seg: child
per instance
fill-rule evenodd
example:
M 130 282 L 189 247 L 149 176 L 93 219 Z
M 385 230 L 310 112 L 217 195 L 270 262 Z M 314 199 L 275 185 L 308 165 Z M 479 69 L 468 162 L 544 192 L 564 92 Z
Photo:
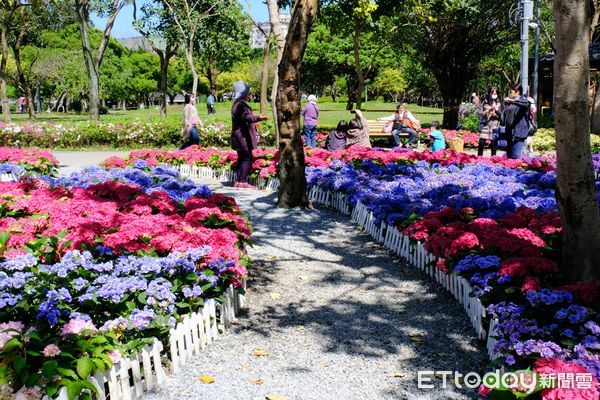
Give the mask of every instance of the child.
M 335 130 L 330 133 L 327 138 L 326 142 L 326 146 L 328 150 L 332 151 L 345 149 L 346 145 L 346 134 L 348 130 L 348 123 L 342 119 L 338 124 Z
M 443 133 L 439 128 L 440 124 L 436 121 L 432 121 L 429 135 L 433 140 L 431 151 L 434 152 L 440 150 L 445 149 L 446 145 L 445 140 Z

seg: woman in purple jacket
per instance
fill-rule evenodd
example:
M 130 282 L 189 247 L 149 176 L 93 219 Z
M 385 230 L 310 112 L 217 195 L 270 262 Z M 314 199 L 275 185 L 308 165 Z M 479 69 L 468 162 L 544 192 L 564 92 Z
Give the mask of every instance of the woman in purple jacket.
M 234 102 L 232 106 L 232 130 L 231 134 L 232 148 L 237 151 L 238 158 L 237 163 L 237 181 L 233 186 L 240 188 L 255 188 L 247 182 L 249 173 L 253 163 L 252 150 L 256 148 L 258 140 L 255 123 L 268 120 L 268 117 L 260 115 L 256 117 L 247 102 L 250 94 L 250 87 L 244 81 L 238 81 L 233 84 L 234 96 Z
M 308 98 L 308 104 L 304 108 L 301 113 L 304 118 L 304 131 L 305 145 L 309 147 L 316 148 L 316 136 L 318 117 L 319 113 L 319 109 L 317 105 L 317 97 L 311 94 Z

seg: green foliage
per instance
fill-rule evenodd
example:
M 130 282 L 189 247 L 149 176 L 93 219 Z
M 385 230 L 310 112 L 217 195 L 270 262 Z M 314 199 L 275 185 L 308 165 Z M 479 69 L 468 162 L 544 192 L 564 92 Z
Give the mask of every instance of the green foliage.
M 378 74 L 374 82 L 373 87 L 381 94 L 389 95 L 396 104 L 400 96 L 406 89 L 408 85 L 401 70 L 390 68 L 386 68 Z
M 464 117 L 462 121 L 461 128 L 462 129 L 467 131 L 476 132 L 479 125 L 479 121 L 480 121 L 479 117 L 475 114 L 471 114 L 465 117 Z
M 556 134 L 555 129 L 551 128 L 541 128 L 540 127 L 533 138 L 533 146 L 536 151 L 551 151 L 555 150 L 556 144 Z M 600 135 L 595 134 L 591 134 L 590 137 L 592 150 L 596 152 L 600 150 Z

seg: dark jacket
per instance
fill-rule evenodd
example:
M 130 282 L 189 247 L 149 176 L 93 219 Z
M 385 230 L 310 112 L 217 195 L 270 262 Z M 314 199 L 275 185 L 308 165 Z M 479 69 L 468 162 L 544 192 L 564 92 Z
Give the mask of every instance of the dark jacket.
M 504 111 L 504 123 L 507 137 L 520 140 L 527 138 L 529 130 L 528 127 L 528 115 L 530 111 L 530 103 L 526 96 L 520 96 L 519 98 L 507 104 Z
M 346 145 L 346 133 L 344 132 L 332 131 L 328 136 L 326 142 L 328 150 L 332 151 L 345 149 Z
M 255 116 L 249 105 L 244 100 L 236 100 L 232 107 L 232 129 L 231 136 L 232 148 L 237 151 L 246 151 L 250 152 L 257 147 L 258 136 L 256 130 L 255 123 L 259 122 L 259 116 Z

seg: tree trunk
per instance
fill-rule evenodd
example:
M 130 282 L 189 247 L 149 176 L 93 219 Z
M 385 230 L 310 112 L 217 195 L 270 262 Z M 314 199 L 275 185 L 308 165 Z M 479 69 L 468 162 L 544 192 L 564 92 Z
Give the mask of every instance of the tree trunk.
M 458 126 L 459 118 L 459 112 L 461 100 L 460 98 L 450 97 L 443 96 L 444 100 L 444 104 L 443 123 L 443 127 L 449 129 L 454 129 Z
M 362 92 L 363 94 L 365 80 L 361 64 L 360 63 L 360 41 L 361 27 L 359 22 L 355 22 L 355 27 L 353 35 L 354 59 L 354 64 L 358 82 L 356 92 L 356 109 L 361 109 L 362 105 Z
M 261 75 L 260 113 L 262 115 L 266 115 L 267 111 L 267 103 L 269 74 L 270 62 L 270 48 L 269 37 L 266 37 L 265 44 L 263 50 L 263 61 Z
M 216 93 L 216 81 L 219 74 L 219 72 L 215 65 L 214 64 L 210 66 L 209 65 L 207 72 L 207 77 L 209 81 L 210 91 Z
M 167 52 L 163 53 L 158 53 L 160 60 L 160 82 L 159 86 L 160 90 L 160 103 L 159 107 L 160 111 L 160 117 L 163 118 L 167 116 L 167 98 L 168 72 L 168 67 L 169 61 L 167 58 Z
M 197 92 L 198 80 L 198 74 L 194 63 L 193 54 L 193 50 L 188 49 L 187 48 L 185 52 L 186 54 L 186 58 L 191 71 L 193 80 L 193 84 L 191 94 L 195 95 L 196 97 Z
M 2 47 L 2 55 L 0 61 L 0 90 L 2 109 L 2 114 L 3 112 L 5 122 L 10 123 L 11 119 L 10 108 L 7 90 L 7 69 L 8 51 L 9 47 L 8 42 L 8 23 L 9 17 L 5 17 L 3 25 L 1 31 L 0 36 Z
M 276 100 L 278 92 L 279 80 L 279 67 L 286 42 L 286 39 L 283 35 L 280 22 L 279 8 L 276 0 L 267 0 L 267 4 L 271 30 L 271 35 L 274 37 L 276 45 L 276 58 L 271 98 L 276 140 L 276 145 L 279 144 L 280 137 L 277 106 Z
M 25 93 L 26 98 L 29 117 L 30 120 L 35 120 L 35 110 L 33 102 L 33 96 L 31 88 L 25 77 L 22 66 L 20 58 L 20 47 L 21 41 L 20 39 L 12 46 L 20 86 L 21 86 Z
M 563 248 L 562 267 L 572 280 L 600 280 L 600 220 L 591 155 L 588 106 L 589 102 L 588 88 L 589 82 L 589 56 L 588 52 L 591 12 L 589 0 L 554 0 L 553 6 L 556 34 L 555 42 L 556 50 L 554 66 L 554 104 L 556 116 L 557 182 L 556 195 L 563 227 Z
M 310 30 L 317 16 L 319 7 L 319 0 L 296 0 L 292 13 L 290 25 L 279 69 L 280 83 L 277 89 L 277 110 L 280 136 L 279 151 L 279 176 L 280 184 L 278 200 L 278 207 L 289 208 L 309 205 L 306 193 L 306 186 L 305 163 L 303 145 L 301 140 L 300 123 L 301 98 L 300 87 L 300 68 Z
M 85 0 L 76 0 L 76 6 L 80 25 L 80 29 L 84 59 L 89 85 L 89 112 L 91 120 L 99 120 L 99 83 L 98 72 L 92 51 L 89 33 L 89 3 Z

